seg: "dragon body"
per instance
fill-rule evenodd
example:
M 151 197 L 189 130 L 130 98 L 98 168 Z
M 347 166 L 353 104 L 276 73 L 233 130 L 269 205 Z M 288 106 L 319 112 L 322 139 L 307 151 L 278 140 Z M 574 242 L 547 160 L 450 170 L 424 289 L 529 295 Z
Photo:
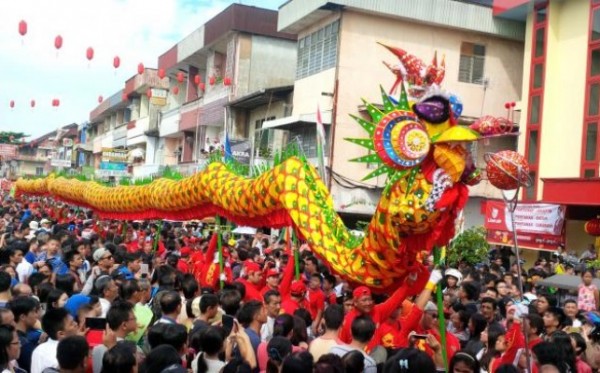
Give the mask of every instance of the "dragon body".
M 178 181 L 161 178 L 143 186 L 125 186 L 107 187 L 95 182 L 51 176 L 43 179 L 17 180 L 17 194 L 49 195 L 69 203 L 93 209 L 100 217 L 125 220 L 161 218 L 183 220 L 220 215 L 238 224 L 279 228 L 291 225 L 300 237 L 306 240 L 313 252 L 324 260 L 332 270 L 354 284 L 364 284 L 377 291 L 387 291 L 398 286 L 411 271 L 419 265 L 419 256 L 437 246 L 444 246 L 454 234 L 454 219 L 468 198 L 467 184 L 474 179 L 465 142 L 477 139 L 476 132 L 453 124 L 449 102 L 443 96 L 432 96 L 415 103 L 410 103 L 403 84 L 399 99 L 396 103 L 382 90 L 382 107 L 367 103 L 370 119 L 355 117 L 356 121 L 368 132 L 368 138 L 347 140 L 370 150 L 371 154 L 353 160 L 359 162 L 379 162 L 381 166 L 366 177 L 388 174 L 388 181 L 363 239 L 350 234 L 335 210 L 331 196 L 312 165 L 299 157 L 288 158 L 254 179 L 239 175 L 227 163 L 213 162 L 203 171 Z

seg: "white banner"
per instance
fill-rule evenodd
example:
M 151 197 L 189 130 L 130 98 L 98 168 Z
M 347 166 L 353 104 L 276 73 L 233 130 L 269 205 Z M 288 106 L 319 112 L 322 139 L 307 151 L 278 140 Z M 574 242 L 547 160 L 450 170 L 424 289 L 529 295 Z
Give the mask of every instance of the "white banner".
M 549 204 L 518 204 L 514 214 L 515 222 L 518 231 L 523 232 L 557 235 L 561 235 L 565 217 L 565 206 Z M 510 218 L 510 214 L 506 215 L 506 225 L 508 230 L 512 229 Z

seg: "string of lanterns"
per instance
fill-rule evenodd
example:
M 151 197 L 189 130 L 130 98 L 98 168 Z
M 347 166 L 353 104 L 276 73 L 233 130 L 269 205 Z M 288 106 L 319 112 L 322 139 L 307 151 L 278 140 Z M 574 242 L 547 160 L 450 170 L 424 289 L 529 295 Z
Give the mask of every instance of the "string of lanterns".
M 213 86 L 221 81 L 224 86 L 230 86 L 232 82 L 231 78 L 227 77 L 222 78 L 218 78 L 214 76 L 210 76 L 208 80 L 209 84 Z M 204 92 L 206 89 L 206 85 L 202 80 L 201 75 L 195 75 L 193 79 L 194 85 L 200 90 Z M 25 20 L 21 20 L 18 25 L 18 33 L 24 38 L 28 31 L 28 25 Z M 54 46 L 58 54 L 64 43 L 63 37 L 59 34 L 54 37 Z M 94 58 L 95 50 L 91 46 L 86 49 L 85 56 L 89 64 Z M 121 58 L 117 55 L 115 55 L 112 62 L 112 67 L 116 70 L 121 66 Z M 176 79 L 179 84 L 183 83 L 186 77 L 184 72 L 177 72 Z M 166 77 L 166 72 L 164 68 L 159 68 L 157 72 L 158 77 L 162 80 Z M 142 75 L 145 71 L 145 67 L 143 63 L 139 63 L 137 67 L 137 74 Z M 176 96 L 179 94 L 180 90 L 179 86 L 175 86 L 170 89 L 171 93 Z M 60 107 L 60 100 L 55 97 L 51 102 L 52 107 Z M 9 108 L 14 109 L 16 105 L 15 100 L 9 100 Z M 32 109 L 36 107 L 36 102 L 33 98 L 30 102 L 30 106 Z M 148 98 L 152 98 L 152 89 L 149 88 L 146 93 Z M 101 104 L 104 100 L 103 95 L 98 95 L 98 103 Z M 123 92 L 122 99 L 124 101 L 129 99 L 127 94 Z

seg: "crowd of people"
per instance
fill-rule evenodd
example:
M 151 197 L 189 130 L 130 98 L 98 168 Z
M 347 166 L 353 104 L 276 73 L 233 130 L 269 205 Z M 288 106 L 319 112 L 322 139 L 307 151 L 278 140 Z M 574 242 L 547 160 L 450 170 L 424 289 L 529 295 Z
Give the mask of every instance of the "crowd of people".
M 409 275 L 403 285 L 386 294 L 375 294 L 366 286 L 352 286 L 328 269 L 327 264 L 313 256 L 309 247 L 258 232 L 255 236 L 236 237 L 197 223 L 104 221 L 96 218 L 92 212 L 44 198 L 12 198 L 4 195 L 0 212 L 0 371 L 6 372 L 55 373 L 171 373 L 268 372 L 299 373 L 410 372 L 495 373 L 508 372 L 591 372 L 600 370 L 600 301 L 594 282 L 595 272 L 585 266 L 566 269 L 581 275 L 581 286 L 571 295 L 538 286 L 538 281 L 557 270 L 548 261 L 540 260 L 529 270 L 520 274 L 509 249 L 495 250 L 488 265 L 474 267 L 464 264 L 441 272 L 426 260 L 421 269 Z M 443 289 L 443 299 L 436 303 L 437 288 Z

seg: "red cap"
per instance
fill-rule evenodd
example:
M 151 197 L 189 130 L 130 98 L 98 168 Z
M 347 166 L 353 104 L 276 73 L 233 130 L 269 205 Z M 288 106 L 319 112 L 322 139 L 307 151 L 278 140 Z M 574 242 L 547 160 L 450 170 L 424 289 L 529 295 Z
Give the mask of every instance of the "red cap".
M 303 281 L 299 280 L 294 280 L 291 285 L 290 292 L 293 294 L 302 294 L 306 292 L 306 286 Z
M 190 255 L 191 253 L 191 249 L 188 247 L 183 247 L 180 249 L 180 253 L 181 257 L 186 257 Z
M 357 299 L 363 296 L 371 296 L 371 292 L 369 288 L 365 286 L 361 286 L 353 290 L 353 298 Z
M 261 271 L 261 270 L 260 266 L 256 263 L 252 261 L 246 261 L 244 265 L 247 273 L 257 272 Z
M 267 273 L 266 277 L 277 276 L 279 276 L 279 272 L 275 269 L 270 269 Z

